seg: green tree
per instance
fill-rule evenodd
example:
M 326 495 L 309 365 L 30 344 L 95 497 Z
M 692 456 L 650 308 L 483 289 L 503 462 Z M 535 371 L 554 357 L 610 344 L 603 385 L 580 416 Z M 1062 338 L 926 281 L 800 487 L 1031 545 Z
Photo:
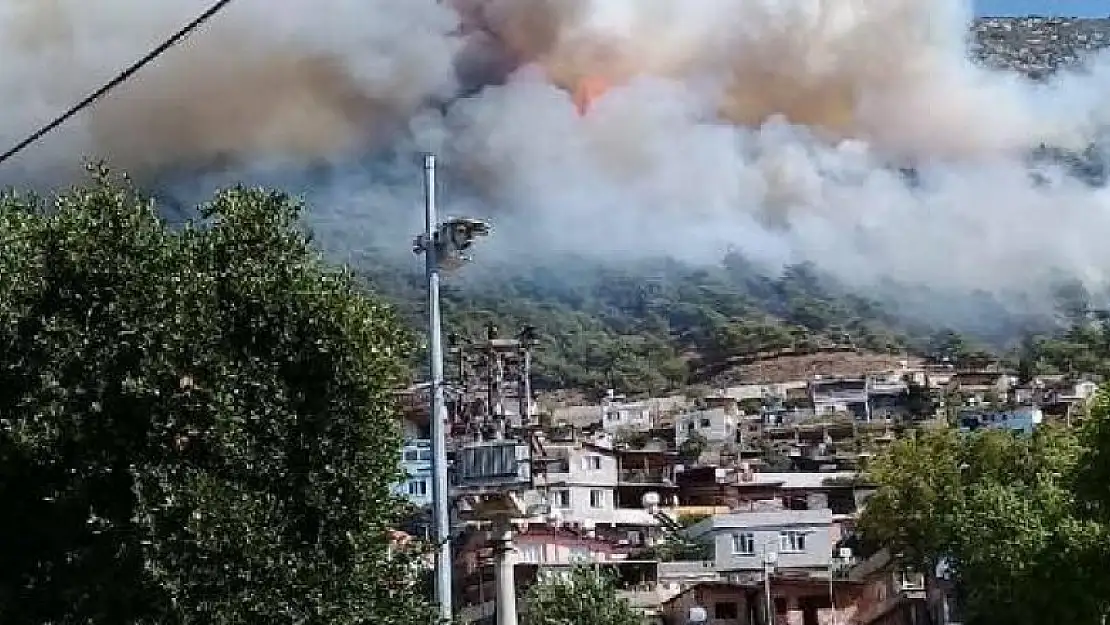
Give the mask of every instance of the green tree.
M 949 430 L 926 431 L 898 442 L 870 465 L 868 478 L 879 486 L 859 522 L 866 543 L 885 545 L 912 564 L 929 570 L 943 559 L 951 564 L 963 588 L 970 623 L 977 625 L 1020 625 L 1047 622 L 1072 624 L 1097 623 L 1110 606 L 1107 601 L 1110 576 L 1098 563 L 1107 556 L 1105 525 L 1084 512 L 1089 509 L 1075 485 L 1083 476 L 1082 458 L 1090 455 L 1090 447 L 1075 431 L 1045 426 L 1030 437 L 990 430 L 968 436 Z
M 682 444 L 678 447 L 678 456 L 684 463 L 693 465 L 697 464 L 698 460 L 708 447 L 709 443 L 705 436 L 698 432 L 692 432 Z
M 530 588 L 523 602 L 522 625 L 641 625 L 643 617 L 626 600 L 619 598 L 614 580 L 606 574 L 589 566 L 574 567 L 565 577 L 555 574 L 542 579 Z
M 366 293 L 348 274 L 323 264 L 298 226 L 299 206 L 284 195 L 240 188 L 223 193 L 202 209 L 204 224 L 170 228 L 129 184 L 97 169 L 90 184 L 47 202 L 13 193 L 0 200 L 0 494 L 7 512 L 0 516 L 0 622 L 13 625 L 54 623 L 259 624 L 286 622 L 327 625 L 428 621 L 418 567 L 407 549 L 391 549 L 389 529 L 399 509 L 389 491 L 398 474 L 399 441 L 391 390 L 402 381 L 409 340 L 389 308 Z

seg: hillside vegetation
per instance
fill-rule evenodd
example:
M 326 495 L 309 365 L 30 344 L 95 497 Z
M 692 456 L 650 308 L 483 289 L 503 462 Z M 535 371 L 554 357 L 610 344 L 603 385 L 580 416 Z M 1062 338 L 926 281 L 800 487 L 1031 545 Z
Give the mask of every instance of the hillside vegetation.
M 525 325 L 536 326 L 542 340 L 536 363 L 536 387 L 542 390 L 568 388 L 596 392 L 611 387 L 629 393 L 656 393 L 726 378 L 749 369 L 751 358 L 762 353 L 803 353 L 837 348 L 877 354 L 937 353 L 970 349 L 956 336 L 935 331 L 927 325 L 908 323 L 879 303 L 852 293 L 810 265 L 791 266 L 778 276 L 766 276 L 737 255 L 729 255 L 719 266 L 697 267 L 671 260 L 647 261 L 615 267 L 580 258 L 565 258 L 544 267 L 519 268 L 486 263 L 445 280 L 443 291 L 446 331 L 467 340 L 484 337 L 488 323 L 497 326 L 503 334 L 513 334 Z M 423 278 L 414 267 L 379 264 L 363 273 L 377 289 L 396 300 L 415 325 L 424 325 Z

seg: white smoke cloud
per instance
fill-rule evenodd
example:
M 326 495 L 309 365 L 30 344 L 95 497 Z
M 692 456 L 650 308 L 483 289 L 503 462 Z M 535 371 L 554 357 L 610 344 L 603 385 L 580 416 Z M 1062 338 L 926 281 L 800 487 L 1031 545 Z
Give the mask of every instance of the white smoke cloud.
M 1048 169 L 1032 177 L 1027 153 L 1041 144 L 1082 149 L 1110 124 L 1110 62 L 1094 60 L 1090 70 L 1037 85 L 1015 75 L 977 67 L 968 58 L 969 4 L 963 0 L 512 0 L 315 0 L 310 3 L 237 0 L 225 15 L 62 131 L 21 157 L 14 170 L 23 174 L 74 169 L 84 156 L 99 155 L 140 174 L 228 159 L 240 174 L 271 162 L 343 161 L 362 149 L 389 147 L 389 158 L 364 171 L 352 165 L 313 188 L 314 216 L 324 232 L 357 246 L 399 214 L 418 216 L 419 170 L 405 155 L 433 148 L 454 180 L 444 199 L 450 213 L 480 212 L 496 216 L 488 253 L 539 254 L 551 250 L 584 252 L 607 258 L 665 254 L 710 262 L 732 247 L 772 265 L 807 259 L 861 286 L 884 277 L 969 289 L 1033 291 L 1056 270 L 1102 285 L 1110 275 L 1110 248 L 1100 242 L 1110 221 L 1110 194 Z M 203 8 L 197 1 L 169 0 L 138 5 L 128 0 L 0 0 L 0 140 L 11 143 L 119 70 Z M 590 78 L 609 86 L 582 116 L 568 91 Z M 440 113 L 423 105 L 455 93 L 457 75 L 465 87 L 503 77 L 503 84 L 475 89 Z M 918 178 L 912 182 L 894 166 L 913 166 Z M 411 185 L 396 175 L 411 165 Z

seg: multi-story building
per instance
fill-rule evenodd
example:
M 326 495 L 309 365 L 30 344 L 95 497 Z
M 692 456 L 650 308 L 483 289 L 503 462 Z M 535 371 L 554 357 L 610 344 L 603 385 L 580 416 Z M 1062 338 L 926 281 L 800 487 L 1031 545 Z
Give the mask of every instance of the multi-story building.
M 413 439 L 405 442 L 402 451 L 401 464 L 406 476 L 403 480 L 394 486 L 394 492 L 418 506 L 426 506 L 432 503 L 432 460 L 431 441 L 426 439 Z
M 653 426 L 653 407 L 648 401 L 628 402 L 625 397 L 617 395 L 613 390 L 609 390 L 600 407 L 602 428 L 611 432 L 622 430 L 627 430 L 643 432 L 649 431 Z
M 730 397 L 708 397 L 699 400 L 695 410 L 678 415 L 675 420 L 675 444 L 679 447 L 694 435 L 702 436 L 711 446 L 737 442 L 740 412 L 737 400 Z
M 680 472 L 675 476 L 679 489 L 678 498 L 683 506 L 721 506 L 734 511 L 763 509 L 772 506 L 793 510 L 826 509 L 832 510 L 832 520 L 839 524 L 849 521 L 857 514 L 866 498 L 873 492 L 873 488 L 861 483 L 856 472 L 793 472 L 777 473 L 752 471 L 743 466 L 736 470 L 711 467 L 701 467 Z
M 948 382 L 946 390 L 949 394 L 957 395 L 966 403 L 973 405 L 980 405 L 984 403 L 993 403 L 1004 402 L 1008 400 L 1012 389 L 1018 380 L 1015 376 L 999 371 L 961 371 L 954 374 Z
M 1024 406 L 1015 409 L 998 411 L 966 408 L 959 411 L 959 425 L 961 431 L 968 432 L 980 429 L 992 429 L 1005 430 L 1030 434 L 1042 423 L 1044 419 L 1042 410 L 1036 406 Z
M 627 540 L 642 541 L 647 529 L 658 525 L 658 521 L 644 508 L 641 500 L 629 501 L 627 496 L 622 500 L 617 499 L 622 487 L 633 485 L 622 481 L 635 478 L 648 479 L 663 475 L 650 469 L 643 477 L 626 470 L 622 475 L 621 460 L 628 454 L 597 444 L 573 439 L 564 441 L 548 441 L 544 442 L 545 470 L 534 475 L 534 489 L 528 496 L 530 500 L 544 503 L 549 515 L 557 518 L 560 523 L 574 527 L 588 526 L 598 527 L 600 532 L 614 536 L 637 535 Z
M 832 379 L 816 378 L 809 385 L 810 398 L 815 414 L 849 413 L 862 420 L 870 420 L 870 409 L 868 387 L 868 381 L 865 376 L 858 378 L 836 378 Z
M 807 510 L 777 510 L 761 512 L 745 512 L 717 515 L 704 520 L 685 530 L 686 536 L 692 540 L 713 543 L 714 569 L 734 581 L 749 581 L 764 573 L 767 554 L 773 554 L 777 572 L 789 571 L 827 578 L 833 562 L 833 546 L 839 539 L 834 528 L 832 511 L 826 508 Z

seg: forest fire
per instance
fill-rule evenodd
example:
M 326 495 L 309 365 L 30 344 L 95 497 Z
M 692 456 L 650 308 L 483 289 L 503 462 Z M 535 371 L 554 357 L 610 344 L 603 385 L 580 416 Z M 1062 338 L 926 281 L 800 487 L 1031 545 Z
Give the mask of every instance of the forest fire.
M 576 83 L 572 92 L 572 98 L 579 114 L 583 116 L 587 114 L 597 100 L 601 98 L 612 86 L 611 82 L 602 76 L 598 75 L 588 75 L 580 80 Z

